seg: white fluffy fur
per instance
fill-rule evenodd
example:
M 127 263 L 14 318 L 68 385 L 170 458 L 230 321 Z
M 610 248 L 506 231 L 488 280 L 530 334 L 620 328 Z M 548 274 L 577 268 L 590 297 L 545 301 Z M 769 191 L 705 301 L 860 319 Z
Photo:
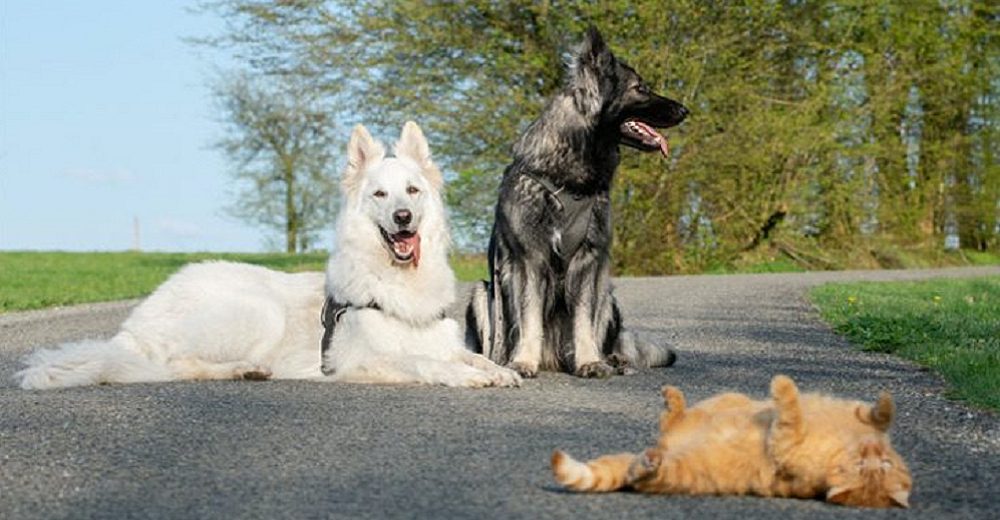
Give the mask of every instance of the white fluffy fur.
M 40 349 L 26 359 L 27 367 L 15 375 L 26 390 L 97 384 L 260 377 L 379 383 L 421 383 L 454 386 L 516 386 L 521 382 L 517 374 L 466 350 L 456 321 L 440 317 L 454 299 L 455 280 L 447 260 L 449 233 L 441 196 L 441 174 L 431 160 L 426 140 L 415 123 L 407 122 L 393 158 L 385 158 L 384 148 L 360 125 L 354 130 L 348 148 L 348 164 L 342 179 L 343 203 L 325 279 L 322 273 L 288 274 L 250 265 L 225 262 L 208 262 L 187 266 L 167 280 L 128 317 L 117 334 L 108 341 L 87 341 L 65 344 L 55 350 Z M 409 209 L 422 242 L 419 265 L 396 263 L 378 228 L 390 229 L 394 210 Z M 329 376 L 322 376 L 320 343 L 323 332 L 319 316 L 328 290 L 339 301 L 364 305 L 374 301 L 381 309 L 350 309 L 340 318 L 324 364 L 335 371 Z M 376 189 L 385 192 L 385 197 L 372 197 Z

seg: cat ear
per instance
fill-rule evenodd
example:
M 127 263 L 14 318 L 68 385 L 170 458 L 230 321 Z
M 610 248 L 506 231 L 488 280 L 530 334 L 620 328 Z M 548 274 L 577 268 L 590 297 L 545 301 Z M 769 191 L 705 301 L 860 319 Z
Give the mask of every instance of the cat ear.
M 906 490 L 900 490 L 890 494 L 890 499 L 898 506 L 904 508 L 909 508 L 909 501 L 908 501 L 910 493 Z
M 359 124 L 353 129 L 348 145 L 348 163 L 341 180 L 342 189 L 346 192 L 353 191 L 359 183 L 365 169 L 373 163 L 383 159 L 385 152 L 384 147 L 374 139 L 364 126 Z
M 403 127 L 400 139 L 395 147 L 395 156 L 409 158 L 419 165 L 424 176 L 439 192 L 443 186 L 443 178 L 439 169 L 432 161 L 428 143 L 420 127 L 414 121 L 407 121 Z
M 836 486 L 827 491 L 826 497 L 826 501 L 838 504 L 845 504 L 848 500 L 853 489 L 852 487 L 846 486 Z

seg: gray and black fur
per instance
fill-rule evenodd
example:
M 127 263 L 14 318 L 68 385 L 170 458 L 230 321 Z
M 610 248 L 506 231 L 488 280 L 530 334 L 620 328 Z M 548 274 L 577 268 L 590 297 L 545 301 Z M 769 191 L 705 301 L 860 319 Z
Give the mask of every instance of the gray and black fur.
M 623 330 L 621 313 L 613 295 L 610 280 L 611 221 L 609 191 L 619 160 L 620 143 L 645 151 L 660 150 L 658 145 L 628 132 L 623 123 L 631 119 L 659 129 L 679 124 L 689 112 L 680 103 L 654 94 L 635 71 L 613 55 L 596 29 L 591 28 L 570 68 L 566 85 L 549 103 L 540 117 L 528 127 L 513 147 L 514 158 L 503 174 L 488 253 L 491 279 L 475 286 L 467 312 L 467 339 L 471 347 L 497 363 L 511 367 L 525 377 L 534 377 L 539 369 L 571 372 L 582 377 L 606 377 L 615 372 L 626 373 L 630 367 L 669 366 L 676 358 L 670 348 L 637 342 Z

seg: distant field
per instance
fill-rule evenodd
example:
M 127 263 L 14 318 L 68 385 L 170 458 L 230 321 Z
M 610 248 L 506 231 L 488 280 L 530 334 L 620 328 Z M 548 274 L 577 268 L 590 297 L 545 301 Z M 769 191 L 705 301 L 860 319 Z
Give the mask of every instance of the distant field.
M 914 361 L 943 375 L 951 386 L 950 395 L 977 405 L 1000 410 L 1000 276 L 966 280 L 932 280 L 923 282 L 859 283 L 825 285 L 812 290 L 811 297 L 824 318 L 840 333 L 865 350 L 892 353 Z
M 30 252 L 2 252 L 0 256 L 0 312 L 41 308 L 53 306 L 141 297 L 148 294 L 171 274 L 187 263 L 211 259 L 240 261 L 262 265 L 285 271 L 323 270 L 327 254 L 288 255 L 284 254 L 153 253 L 117 252 L 102 253 Z
M 123 252 L 107 253 L 27 252 L 0 252 L 0 312 L 34 309 L 64 305 L 142 297 L 149 294 L 171 274 L 187 263 L 212 259 L 247 262 L 285 271 L 293 272 L 324 269 L 327 253 L 292 255 L 288 254 L 150 253 Z M 482 256 L 461 256 L 453 259 L 456 275 L 464 281 L 483 277 L 486 272 L 485 261 Z

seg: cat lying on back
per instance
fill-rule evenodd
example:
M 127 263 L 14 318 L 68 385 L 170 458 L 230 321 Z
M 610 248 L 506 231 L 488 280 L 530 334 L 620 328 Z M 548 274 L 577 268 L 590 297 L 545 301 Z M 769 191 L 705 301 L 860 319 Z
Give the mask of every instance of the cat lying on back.
M 583 463 L 556 449 L 551 460 L 556 481 L 574 491 L 606 492 L 627 488 L 646 493 L 689 494 L 749 494 L 768 497 L 820 498 L 842 505 L 872 507 L 907 507 L 912 481 L 905 463 L 890 444 L 887 432 L 895 412 L 891 397 L 884 392 L 874 405 L 816 394 L 800 394 L 792 379 L 779 374 L 771 382 L 771 400 L 753 400 L 740 393 L 719 394 L 686 409 L 683 393 L 673 386 L 664 387 L 663 393 L 667 409 L 661 416 L 659 444 L 639 454 L 627 453 L 608 455 Z

